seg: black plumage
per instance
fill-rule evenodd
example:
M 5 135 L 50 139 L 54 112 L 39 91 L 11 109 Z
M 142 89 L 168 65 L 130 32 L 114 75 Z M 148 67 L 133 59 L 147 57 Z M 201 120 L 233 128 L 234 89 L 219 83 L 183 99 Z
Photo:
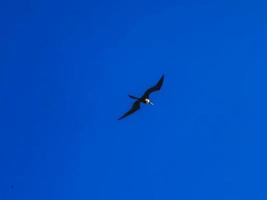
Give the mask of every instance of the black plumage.
M 130 95 L 128 96 L 131 98 L 136 100 L 133 104 L 130 110 L 121 116 L 118 120 L 120 120 L 126 117 L 131 114 L 140 109 L 140 105 L 141 103 L 148 104 L 153 104 L 149 98 L 149 97 L 152 92 L 159 91 L 161 89 L 164 79 L 164 75 L 162 75 L 160 79 L 155 86 L 152 87 L 146 90 L 142 97 L 140 98 Z

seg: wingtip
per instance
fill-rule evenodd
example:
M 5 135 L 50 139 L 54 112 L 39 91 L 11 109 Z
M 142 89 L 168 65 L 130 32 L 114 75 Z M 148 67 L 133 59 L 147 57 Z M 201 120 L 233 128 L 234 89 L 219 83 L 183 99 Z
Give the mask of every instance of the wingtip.
M 165 77 L 165 73 L 164 75 L 163 73 L 160 79 L 161 82 L 163 82 Z
M 160 78 L 160 80 L 164 79 L 165 78 L 165 74 L 163 73 Z
M 126 117 L 124 116 L 119 117 L 117 120 L 121 120 Z

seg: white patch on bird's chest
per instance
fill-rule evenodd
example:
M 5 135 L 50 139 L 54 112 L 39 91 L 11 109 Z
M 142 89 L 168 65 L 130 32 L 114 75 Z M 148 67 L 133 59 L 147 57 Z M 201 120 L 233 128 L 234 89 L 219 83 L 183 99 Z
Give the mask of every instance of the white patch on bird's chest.
M 150 101 L 147 97 L 145 100 L 146 105 L 147 103 L 148 105 Z

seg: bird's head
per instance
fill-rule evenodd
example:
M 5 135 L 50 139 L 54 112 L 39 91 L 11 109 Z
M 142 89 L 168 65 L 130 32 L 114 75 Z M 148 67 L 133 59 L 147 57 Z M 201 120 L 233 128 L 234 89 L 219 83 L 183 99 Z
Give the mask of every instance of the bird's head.
M 150 99 L 146 98 L 145 101 L 146 104 L 154 105 L 154 104 Z

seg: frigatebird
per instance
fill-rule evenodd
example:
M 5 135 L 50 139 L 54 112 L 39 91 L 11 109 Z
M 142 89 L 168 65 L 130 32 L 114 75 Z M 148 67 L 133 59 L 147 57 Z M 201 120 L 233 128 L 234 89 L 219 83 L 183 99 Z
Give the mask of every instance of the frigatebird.
M 127 95 L 131 98 L 136 100 L 133 104 L 130 110 L 121 116 L 118 120 L 120 120 L 126 117 L 131 114 L 140 109 L 140 104 L 142 103 L 147 104 L 154 105 L 152 101 L 149 98 L 150 94 L 153 92 L 160 90 L 164 80 L 164 75 L 162 75 L 160 79 L 157 83 L 157 84 L 150 88 L 146 90 L 142 97 L 139 98 L 131 95 Z

